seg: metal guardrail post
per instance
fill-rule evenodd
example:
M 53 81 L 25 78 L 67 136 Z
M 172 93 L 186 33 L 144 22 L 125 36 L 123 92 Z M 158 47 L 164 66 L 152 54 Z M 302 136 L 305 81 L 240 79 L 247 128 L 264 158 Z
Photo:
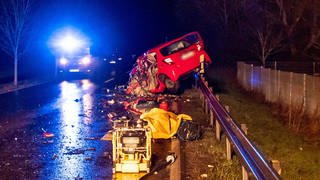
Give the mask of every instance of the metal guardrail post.
M 271 160 L 271 163 L 273 167 L 277 172 L 279 174 L 281 174 L 281 170 L 280 161 L 278 160 Z
M 221 140 L 221 128 L 219 123 L 218 120 L 215 120 L 216 134 L 216 138 L 218 141 L 219 143 Z
M 210 108 L 210 124 L 208 124 L 212 127 L 213 127 L 214 119 L 214 114 L 212 110 Z
M 232 158 L 232 153 L 231 144 L 228 138 L 226 136 L 226 154 L 227 160 L 231 160 Z
M 219 143 L 221 140 L 221 127 L 219 122 L 216 117 L 215 121 L 215 125 L 216 131 L 215 129 L 216 134 L 216 138 L 218 141 Z M 217 100 L 221 99 L 220 98 L 219 95 L 216 95 Z
M 199 84 L 199 88 L 203 94 L 209 105 L 210 109 L 214 112 L 216 119 L 216 124 L 219 124 L 221 128 L 224 132 L 232 144 L 233 149 L 242 164 L 248 172 L 250 171 L 255 179 L 268 180 L 279 180 L 280 178 L 279 174 L 275 170 L 265 159 L 261 153 L 255 147 L 249 140 L 237 125 L 223 106 L 219 102 L 215 96 L 210 91 L 208 86 L 198 75 Z
M 209 103 L 206 99 L 205 101 L 205 114 L 207 115 L 209 112 L 209 107 L 208 103 Z
M 227 160 L 231 160 L 232 158 L 232 153 L 231 144 L 227 136 L 226 139 L 226 154 Z M 225 106 L 226 111 L 229 113 L 230 111 L 230 106 Z
M 249 179 L 247 170 L 246 170 L 244 166 L 242 166 L 242 180 L 248 180 Z M 246 125 L 247 124 L 241 124 L 241 128 L 246 135 L 247 135 L 248 129 Z

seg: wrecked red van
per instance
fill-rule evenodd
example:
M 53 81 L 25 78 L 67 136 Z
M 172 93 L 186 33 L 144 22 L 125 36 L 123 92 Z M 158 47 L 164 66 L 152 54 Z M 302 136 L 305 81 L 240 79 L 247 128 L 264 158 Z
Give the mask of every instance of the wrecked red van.
M 170 41 L 153 48 L 149 50 L 137 59 L 137 66 L 133 70 L 131 74 L 131 78 L 138 79 L 140 86 L 146 90 L 152 93 L 157 93 L 162 92 L 166 89 L 171 92 L 175 92 L 179 89 L 180 85 L 180 80 L 185 76 L 195 71 L 204 71 L 205 65 L 211 63 L 211 59 L 210 58 L 204 49 L 203 40 L 198 32 L 192 32 L 183 36 Z

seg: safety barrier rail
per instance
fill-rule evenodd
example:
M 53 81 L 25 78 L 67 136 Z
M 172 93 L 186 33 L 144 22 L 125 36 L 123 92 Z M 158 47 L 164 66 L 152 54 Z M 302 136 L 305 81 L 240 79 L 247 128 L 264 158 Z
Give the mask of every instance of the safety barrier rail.
M 243 179 L 248 179 L 248 175 L 247 172 L 251 172 L 252 176 L 260 180 L 268 179 L 266 180 L 277 179 L 281 179 L 279 175 L 271 165 L 266 160 L 263 156 L 258 150 L 249 140 L 246 136 L 244 132 L 242 131 L 231 117 L 228 112 L 221 104 L 217 98 L 212 92 L 212 88 L 209 88 L 208 84 L 203 78 L 196 74 L 196 85 L 202 93 L 203 99 L 205 103 L 206 109 L 210 110 L 211 120 L 211 125 L 213 125 L 214 118 L 216 122 L 216 133 L 219 137 L 216 137 L 220 139 L 220 131 L 221 127 L 227 138 L 227 143 L 229 143 L 230 150 L 232 145 L 234 151 L 238 157 L 243 167 L 243 171 L 244 175 Z M 231 150 L 229 153 L 227 149 L 227 159 L 229 155 L 231 158 Z

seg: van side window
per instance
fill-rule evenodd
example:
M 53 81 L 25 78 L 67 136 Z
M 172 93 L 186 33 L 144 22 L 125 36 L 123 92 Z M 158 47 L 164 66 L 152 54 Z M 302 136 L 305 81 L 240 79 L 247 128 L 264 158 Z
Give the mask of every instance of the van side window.
M 184 39 L 190 43 L 193 44 L 195 44 L 199 42 L 199 39 L 197 34 L 192 34 L 187 36 L 184 38 Z

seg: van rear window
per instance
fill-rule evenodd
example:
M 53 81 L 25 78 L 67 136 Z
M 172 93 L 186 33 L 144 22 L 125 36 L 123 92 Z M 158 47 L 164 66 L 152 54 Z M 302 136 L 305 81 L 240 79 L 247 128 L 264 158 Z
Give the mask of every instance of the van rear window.
M 161 49 L 160 50 L 160 51 L 163 56 L 167 56 L 181 50 L 189 47 L 190 46 L 199 42 L 199 38 L 197 34 L 191 34 L 187 36 L 182 40 L 178 41 L 165 47 Z
M 178 41 L 161 49 L 160 50 L 160 51 L 163 56 L 167 56 L 181 50 L 186 48 L 190 46 L 192 44 L 184 40 L 180 40 L 182 41 Z

